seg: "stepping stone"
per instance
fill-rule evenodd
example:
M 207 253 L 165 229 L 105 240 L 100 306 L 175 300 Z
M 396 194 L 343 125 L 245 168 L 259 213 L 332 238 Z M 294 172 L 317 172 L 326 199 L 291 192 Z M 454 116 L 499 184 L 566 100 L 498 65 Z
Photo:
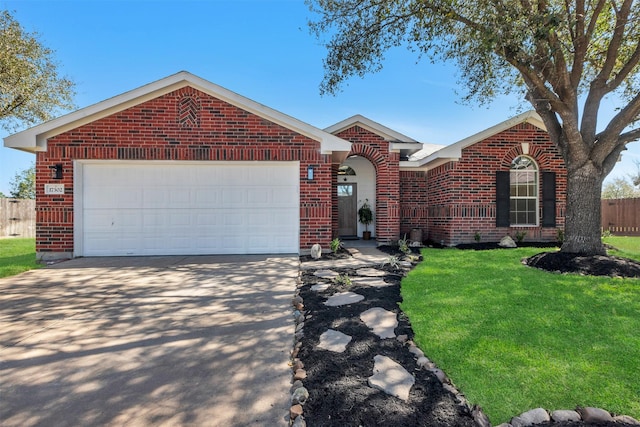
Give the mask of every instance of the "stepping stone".
M 322 292 L 327 290 L 331 285 L 329 284 L 318 284 L 311 286 L 310 290 L 317 292 Z
M 360 276 L 375 277 L 381 277 L 386 275 L 387 273 L 384 271 L 373 268 L 362 268 L 357 270 L 357 274 Z
M 373 373 L 375 374 L 368 378 L 368 384 L 374 388 L 382 391 L 390 395 L 395 396 L 405 401 L 408 400 L 411 387 L 415 384 L 415 378 L 405 370 L 402 366 L 386 356 L 376 355 L 374 358 L 374 364 Z
M 386 282 L 382 279 L 378 278 L 360 277 L 352 277 L 351 280 L 352 284 L 357 284 L 357 285 L 374 287 L 378 288 L 383 287 L 392 286 L 392 284 Z
M 398 324 L 397 318 L 395 313 L 388 311 L 382 308 L 376 307 L 378 308 L 372 308 L 364 312 L 360 315 L 360 319 L 377 335 L 382 339 L 389 338 L 395 338 L 395 333 L 394 331 Z
M 350 292 L 341 292 L 335 294 L 328 298 L 324 304 L 328 306 L 339 306 L 346 305 L 358 302 L 364 300 L 364 296 L 356 293 Z
M 345 351 L 348 344 L 352 339 L 352 337 L 335 330 L 329 329 L 320 336 L 320 341 L 317 347 L 331 351 L 341 353 Z
M 317 277 L 329 279 L 333 279 L 339 275 L 340 274 L 332 270 L 318 270 L 313 274 Z

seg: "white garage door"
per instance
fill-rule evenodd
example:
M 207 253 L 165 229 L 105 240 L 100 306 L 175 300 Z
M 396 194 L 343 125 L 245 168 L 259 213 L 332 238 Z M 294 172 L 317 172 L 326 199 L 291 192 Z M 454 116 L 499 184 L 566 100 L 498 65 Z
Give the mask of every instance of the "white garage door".
M 169 163 L 145 162 L 131 163 L 113 162 L 109 163 L 86 163 L 78 165 L 77 171 L 81 185 L 79 203 L 82 210 L 82 221 L 76 225 L 76 235 L 82 240 L 76 246 L 77 255 L 90 256 L 211 254 L 243 254 L 298 253 L 299 243 L 299 162 Z

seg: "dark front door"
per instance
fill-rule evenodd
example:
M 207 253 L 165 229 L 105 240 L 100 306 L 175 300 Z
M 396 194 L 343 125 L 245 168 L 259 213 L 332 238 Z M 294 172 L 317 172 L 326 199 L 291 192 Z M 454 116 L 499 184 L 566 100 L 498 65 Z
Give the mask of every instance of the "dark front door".
M 346 183 L 344 184 L 338 184 L 337 188 L 338 204 L 338 233 L 340 237 L 353 237 L 357 236 L 357 198 L 356 183 Z

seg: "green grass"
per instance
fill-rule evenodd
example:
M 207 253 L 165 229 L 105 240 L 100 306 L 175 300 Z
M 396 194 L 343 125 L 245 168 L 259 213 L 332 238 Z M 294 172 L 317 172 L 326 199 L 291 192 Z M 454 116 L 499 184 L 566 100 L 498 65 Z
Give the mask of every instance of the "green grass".
M 0 278 L 14 275 L 29 270 L 41 267 L 36 261 L 35 246 L 35 239 L 31 238 L 11 238 L 7 239 L 0 239 Z
M 603 242 L 614 247 L 614 250 L 609 250 L 608 253 L 612 255 L 634 259 L 640 262 L 640 237 L 622 236 L 611 236 L 603 238 Z
M 409 317 L 415 333 L 415 339 L 428 356 L 441 367 L 472 403 L 481 405 L 494 424 L 505 422 L 524 411 L 539 407 L 549 409 L 572 409 L 578 406 L 594 406 L 640 418 L 640 280 L 603 278 L 548 273 L 521 265 L 521 259 L 539 253 L 541 249 L 519 248 L 513 250 L 467 251 L 452 249 L 427 249 L 423 251 L 425 260 L 402 281 L 403 309 Z

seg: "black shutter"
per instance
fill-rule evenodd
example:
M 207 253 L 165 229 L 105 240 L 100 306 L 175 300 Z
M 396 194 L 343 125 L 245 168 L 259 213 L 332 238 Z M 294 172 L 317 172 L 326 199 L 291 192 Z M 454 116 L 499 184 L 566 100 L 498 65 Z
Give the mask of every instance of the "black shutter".
M 496 171 L 496 227 L 510 227 L 510 171 Z
M 556 174 L 553 172 L 542 172 L 542 227 L 556 227 Z

